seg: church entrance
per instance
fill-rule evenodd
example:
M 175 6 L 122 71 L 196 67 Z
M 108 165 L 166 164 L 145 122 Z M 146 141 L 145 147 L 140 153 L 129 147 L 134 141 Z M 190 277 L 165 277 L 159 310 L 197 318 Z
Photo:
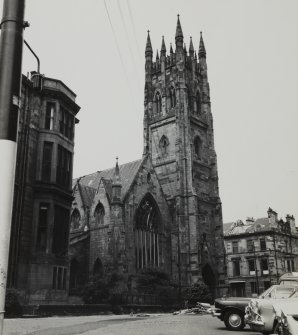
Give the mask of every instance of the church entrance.
M 213 296 L 215 296 L 216 280 L 214 273 L 210 265 L 208 263 L 203 267 L 202 272 L 202 277 L 204 282 L 209 288 Z

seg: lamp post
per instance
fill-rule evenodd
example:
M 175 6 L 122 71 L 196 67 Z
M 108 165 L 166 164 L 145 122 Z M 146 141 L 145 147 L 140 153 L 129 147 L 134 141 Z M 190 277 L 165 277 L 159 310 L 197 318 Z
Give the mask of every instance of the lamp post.
M 3 325 L 8 262 L 12 211 L 14 184 L 17 144 L 17 135 L 19 111 L 20 107 L 21 83 L 21 76 L 23 41 L 24 18 L 25 0 L 4 0 L 3 7 L 3 14 L 1 24 L 0 53 L 0 155 L 1 159 L 0 178 L 0 201 L 1 205 L 0 218 L 0 335 L 3 333 Z

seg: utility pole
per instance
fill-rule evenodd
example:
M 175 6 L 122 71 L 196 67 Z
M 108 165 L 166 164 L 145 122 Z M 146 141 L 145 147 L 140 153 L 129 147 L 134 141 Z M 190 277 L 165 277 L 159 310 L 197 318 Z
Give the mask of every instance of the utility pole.
M 253 244 L 253 249 L 254 257 L 255 269 L 256 283 L 257 287 L 257 291 L 258 295 L 260 294 L 259 291 L 259 285 L 258 274 L 257 263 L 257 259 L 256 254 L 254 241 L 252 242 Z
M 0 53 L 0 155 L 1 159 L 0 174 L 0 201 L 1 205 L 0 218 L 0 335 L 3 333 L 3 325 L 8 263 L 12 210 L 14 186 L 15 170 L 17 147 L 17 141 L 18 121 L 20 105 L 23 39 L 25 0 L 4 0 L 3 7 L 3 14 L 1 24 Z

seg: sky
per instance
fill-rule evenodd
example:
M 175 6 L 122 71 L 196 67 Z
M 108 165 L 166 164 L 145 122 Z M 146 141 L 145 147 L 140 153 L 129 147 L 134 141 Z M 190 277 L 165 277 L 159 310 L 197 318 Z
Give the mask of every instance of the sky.
M 197 51 L 202 30 L 207 53 L 208 75 L 211 93 L 211 110 L 213 115 L 215 144 L 218 160 L 219 190 L 222 203 L 224 223 L 248 217 L 266 217 L 269 206 L 283 218 L 288 214 L 293 214 L 298 222 L 298 40 L 297 0 L 134 0 L 27 0 L 25 18 L 30 24 L 23 36 L 41 60 L 41 73 L 52 78 L 60 79 L 77 94 L 76 102 L 82 107 L 77 116 L 80 121 L 76 128 L 75 138 L 74 177 L 113 167 L 117 155 L 121 164 L 141 158 L 143 145 L 144 83 L 144 53 L 147 33 L 149 29 L 155 58 L 156 49 L 160 49 L 163 35 L 169 52 L 170 43 L 175 44 L 175 33 L 177 17 L 179 13 L 185 42 L 188 50 L 190 35 Z M 36 60 L 24 47 L 23 60 L 23 74 L 37 69 Z

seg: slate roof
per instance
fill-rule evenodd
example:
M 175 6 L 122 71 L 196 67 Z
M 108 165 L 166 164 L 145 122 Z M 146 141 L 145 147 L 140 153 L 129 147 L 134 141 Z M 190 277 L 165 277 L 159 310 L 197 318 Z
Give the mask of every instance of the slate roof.
M 90 208 L 96 192 L 96 189 L 92 188 L 88 186 L 82 185 L 79 181 L 78 186 L 79 190 L 83 204 L 83 205 L 88 207 Z
M 272 225 L 269 222 L 269 218 L 265 217 L 266 218 L 259 218 L 254 221 L 255 222 L 244 223 L 240 220 L 236 222 L 232 223 L 227 223 L 223 224 L 224 230 L 224 236 L 237 235 L 251 233 L 262 231 L 267 231 L 271 229 L 272 229 Z
M 94 193 L 91 200 L 93 200 L 96 191 L 100 183 L 101 179 L 102 179 L 107 191 L 108 195 L 111 196 L 112 188 L 112 182 L 114 175 L 115 171 L 115 167 L 109 169 L 95 172 L 91 174 L 74 179 L 73 181 L 74 185 L 78 180 L 81 186 L 83 186 L 82 189 L 87 187 L 85 194 L 87 200 L 85 201 L 90 201 L 89 195 L 92 193 L 89 189 L 93 189 Z M 130 187 L 144 159 L 138 159 L 140 160 L 133 161 L 125 164 L 119 165 L 120 175 L 122 187 L 122 199 L 124 198 Z

